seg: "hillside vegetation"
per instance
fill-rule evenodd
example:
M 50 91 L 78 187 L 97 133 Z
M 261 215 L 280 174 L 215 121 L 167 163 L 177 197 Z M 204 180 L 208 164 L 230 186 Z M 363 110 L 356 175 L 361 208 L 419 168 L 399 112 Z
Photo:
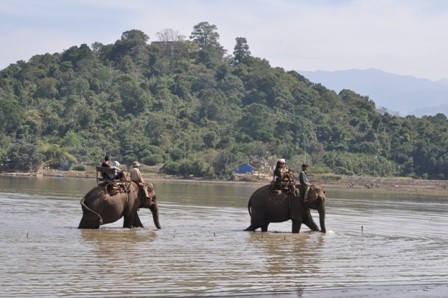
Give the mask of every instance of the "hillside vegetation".
M 114 43 L 73 46 L 61 53 L 35 55 L 28 62 L 20 61 L 0 71 L 0 165 L 2 171 L 33 171 L 44 165 L 61 169 L 81 169 L 86 165 L 98 164 L 106 153 L 122 163 L 129 164 L 136 159 L 147 165 L 158 165 L 163 173 L 210 178 L 229 178 L 234 168 L 242 162 L 249 162 L 258 169 L 274 164 L 277 158 L 286 158 L 288 166 L 297 171 L 304 160 L 311 165 L 312 172 L 350 175 L 401 176 L 437 179 L 448 179 L 448 119 L 442 114 L 420 118 L 395 116 L 376 109 L 374 102 L 349 90 L 343 90 L 338 94 L 319 84 L 315 84 L 296 72 L 270 66 L 269 61 L 251 55 L 248 43 L 244 37 L 236 37 L 234 50 L 230 53 L 220 45 L 216 26 L 204 21 L 196 25 L 187 39 L 171 28 L 158 32 L 158 41 L 150 41 L 148 36 L 140 30 L 128 30 Z

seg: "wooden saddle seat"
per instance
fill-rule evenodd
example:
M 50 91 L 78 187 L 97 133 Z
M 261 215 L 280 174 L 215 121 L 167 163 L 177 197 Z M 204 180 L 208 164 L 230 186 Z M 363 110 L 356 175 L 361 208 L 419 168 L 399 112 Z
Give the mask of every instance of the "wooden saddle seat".
M 97 185 L 103 186 L 109 195 L 114 195 L 118 193 L 128 192 L 130 184 L 130 181 L 127 180 L 124 172 L 119 171 L 115 168 L 104 167 L 96 166 L 97 176 L 96 174 Z
M 121 180 L 117 177 L 118 173 L 117 169 L 113 168 L 105 167 L 97 166 L 99 167 L 96 167 L 97 174 L 96 175 L 97 184 L 100 184 L 104 182 L 114 183 L 116 182 L 120 182 Z

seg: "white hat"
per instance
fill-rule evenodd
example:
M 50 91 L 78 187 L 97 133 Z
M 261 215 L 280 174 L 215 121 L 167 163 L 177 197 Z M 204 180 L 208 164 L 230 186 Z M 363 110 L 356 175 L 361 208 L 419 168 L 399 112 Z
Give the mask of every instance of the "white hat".
M 118 161 L 114 161 L 113 164 L 113 166 L 118 167 L 120 166 L 120 163 Z
M 285 163 L 285 159 L 280 159 L 279 162 L 284 163 Z
M 140 167 L 140 163 L 138 161 L 134 161 L 133 163 L 133 167 Z

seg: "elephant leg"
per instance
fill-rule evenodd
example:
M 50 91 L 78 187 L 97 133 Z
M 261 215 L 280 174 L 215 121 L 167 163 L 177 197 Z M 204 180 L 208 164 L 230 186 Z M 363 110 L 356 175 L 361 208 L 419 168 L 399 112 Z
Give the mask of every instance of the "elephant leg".
M 304 224 L 309 227 L 312 231 L 319 231 L 319 227 L 317 225 L 314 221 L 309 210 L 308 211 L 304 216 L 303 220 L 303 224 Z
M 98 217 L 94 217 L 88 216 L 83 215 L 83 216 L 79 224 L 78 229 L 99 229 L 100 225 L 100 220 Z
M 143 225 L 138 215 L 138 213 L 137 213 L 134 219 L 133 227 L 139 227 L 143 228 Z
M 255 228 L 251 225 L 244 230 L 245 231 L 249 231 L 253 232 L 257 229 Z
M 129 215 L 125 215 L 124 218 L 123 224 L 123 228 L 128 228 L 130 229 L 134 227 L 135 220 L 136 216 L 137 218 L 138 216 L 136 211 L 134 214 Z M 137 220 L 140 221 L 140 219 Z
M 249 227 L 244 230 L 245 231 L 250 231 L 254 232 L 255 231 L 260 227 L 262 232 L 266 232 L 268 231 L 268 227 L 270 223 L 270 222 L 263 219 L 255 219 L 251 218 L 251 223 Z
M 300 232 L 301 224 L 301 220 L 296 220 L 292 219 L 292 233 L 298 233 Z
M 244 230 L 245 231 L 250 231 L 254 232 L 255 231 L 259 228 L 263 229 L 261 230 L 263 231 L 267 231 L 267 227 L 269 223 L 267 224 L 264 223 L 260 221 L 256 220 L 255 220 L 251 218 L 251 223 L 249 227 Z
M 267 232 L 268 230 L 269 222 L 265 223 L 261 226 L 261 231 L 263 232 Z

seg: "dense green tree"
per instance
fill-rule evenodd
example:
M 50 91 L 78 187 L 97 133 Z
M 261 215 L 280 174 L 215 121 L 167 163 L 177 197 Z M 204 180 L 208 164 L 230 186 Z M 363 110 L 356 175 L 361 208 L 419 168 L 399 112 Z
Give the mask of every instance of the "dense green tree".
M 240 119 L 239 124 L 241 132 L 248 136 L 250 140 L 257 141 L 269 142 L 273 140 L 274 136 L 275 123 L 274 118 L 271 114 L 269 108 L 261 104 L 254 103 L 245 107 L 243 110 L 242 118 Z
M 17 128 L 20 128 L 25 119 L 25 111 L 23 106 L 19 105 L 18 101 L 14 99 L 10 99 L 0 98 L 0 123 L 3 123 L 0 126 L 0 132 L 7 135 L 9 134 L 13 134 L 17 132 Z

